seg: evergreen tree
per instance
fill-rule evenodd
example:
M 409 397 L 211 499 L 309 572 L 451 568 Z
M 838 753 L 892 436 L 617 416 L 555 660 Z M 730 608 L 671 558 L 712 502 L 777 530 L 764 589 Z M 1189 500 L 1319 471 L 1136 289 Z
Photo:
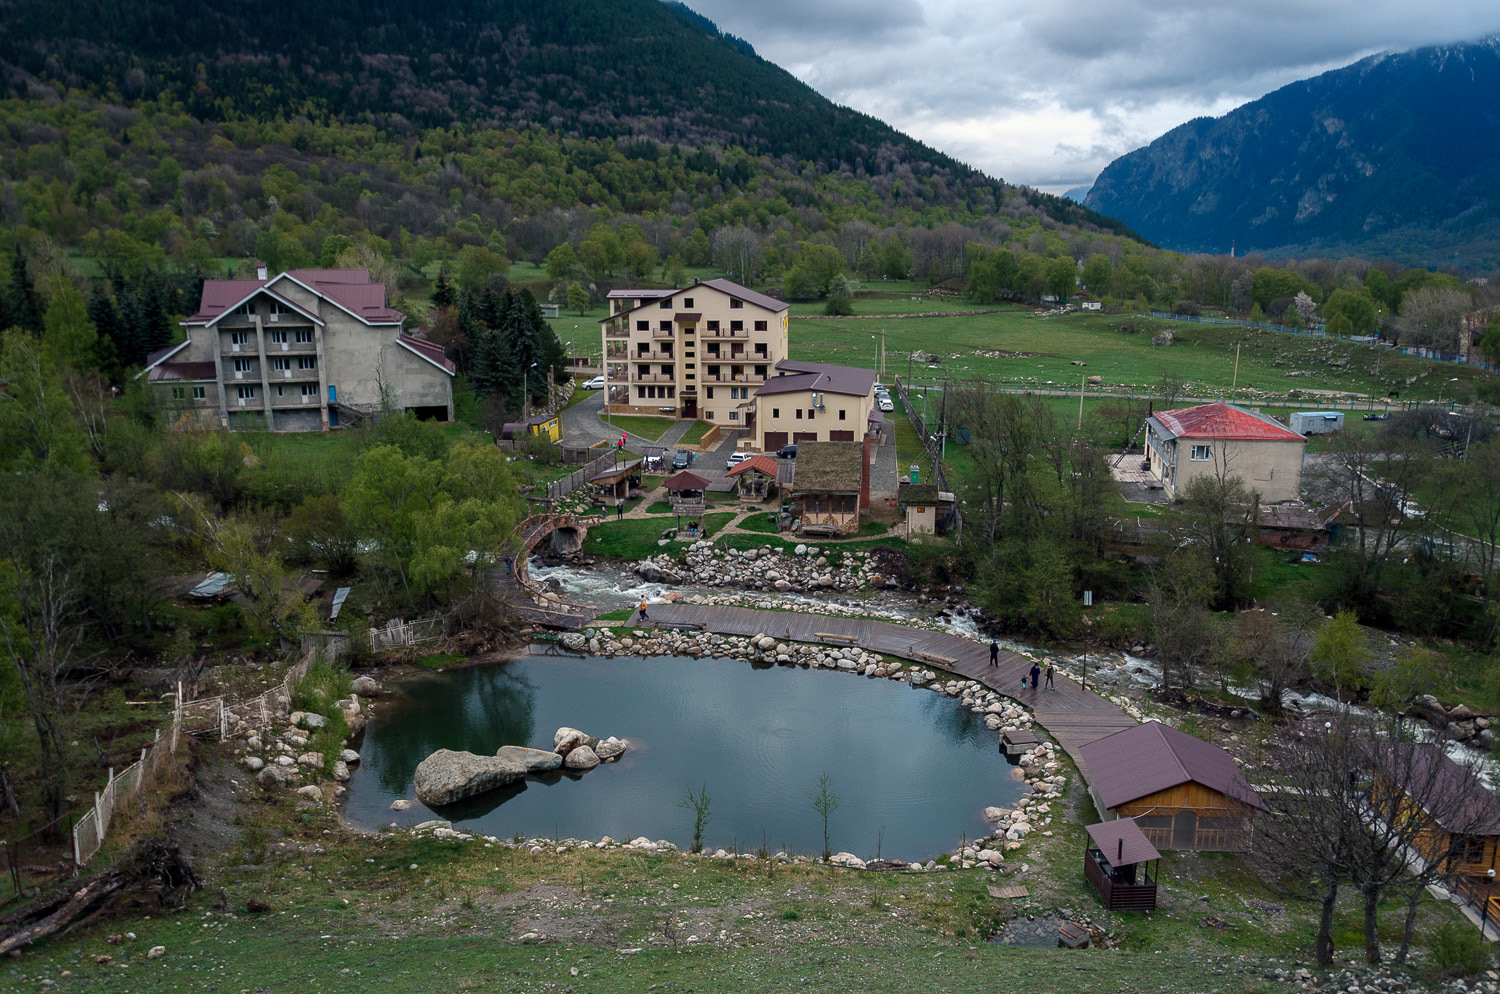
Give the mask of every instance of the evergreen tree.
M 20 327 L 39 335 L 43 332 L 42 309 L 22 253 L 18 249 L 12 257 L 10 285 L 7 296 L 7 327 Z
M 440 308 L 452 306 L 455 301 L 455 287 L 448 278 L 445 270 L 440 268 L 431 296 L 432 303 L 435 307 Z

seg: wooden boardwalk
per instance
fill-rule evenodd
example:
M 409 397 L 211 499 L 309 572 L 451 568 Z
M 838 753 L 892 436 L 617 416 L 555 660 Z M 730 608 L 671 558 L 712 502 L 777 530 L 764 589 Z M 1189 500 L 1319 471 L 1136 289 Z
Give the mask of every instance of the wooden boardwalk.
M 763 634 L 785 641 L 816 643 L 824 641 L 819 635 L 843 636 L 857 646 L 970 678 L 1027 707 L 1074 761 L 1087 781 L 1088 772 L 1078 752 L 1081 746 L 1138 723 L 1116 706 L 1058 672 L 1054 689 L 1021 689 L 1021 682 L 1032 664 L 1022 656 L 1001 650 L 998 666 L 990 666 L 988 645 L 963 637 L 883 622 L 818 615 L 721 606 L 700 606 L 671 603 L 648 606 L 649 620 L 642 622 L 635 613 L 627 625 L 650 628 L 653 623 L 699 627 L 720 634 L 747 636 Z M 830 645 L 846 644 L 842 641 L 828 640 Z

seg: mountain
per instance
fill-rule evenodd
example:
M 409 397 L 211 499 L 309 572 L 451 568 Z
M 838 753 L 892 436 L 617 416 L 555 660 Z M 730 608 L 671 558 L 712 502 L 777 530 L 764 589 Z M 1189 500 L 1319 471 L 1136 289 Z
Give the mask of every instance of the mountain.
M 1091 185 L 1085 184 L 1067 190 L 1061 195 L 1066 199 L 1079 203 L 1084 203 L 1091 189 Z
M 1085 202 L 1092 209 L 1114 216 L 1160 245 L 1189 252 L 1261 251 L 1270 254 L 1367 255 L 1417 265 L 1492 268 L 1500 264 L 1500 37 L 1479 42 L 1378 55 L 1285 87 L 1220 117 L 1192 120 L 1104 168 Z
M 856 178 L 888 176 L 886 197 L 915 194 L 919 210 L 935 201 L 970 211 L 990 211 L 1017 199 L 1055 220 L 1124 233 L 1121 225 L 1061 198 L 1011 187 L 898 132 L 879 120 L 834 104 L 680 4 L 643 0 L 439 0 L 424 4 L 379 0 L 332 0 L 267 8 L 226 0 L 0 0 L 0 91 L 24 99 L 57 85 L 105 99 L 171 98 L 198 120 L 306 120 L 369 124 L 382 130 L 544 128 L 570 139 L 637 139 L 685 147 L 738 146 L 753 154 L 785 157 Z

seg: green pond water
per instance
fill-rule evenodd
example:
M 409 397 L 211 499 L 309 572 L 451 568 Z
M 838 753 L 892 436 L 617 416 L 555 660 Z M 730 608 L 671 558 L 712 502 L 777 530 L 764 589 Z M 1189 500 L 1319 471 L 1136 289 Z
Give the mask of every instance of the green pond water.
M 349 784 L 346 818 L 364 828 L 445 818 L 463 830 L 502 837 L 665 839 L 685 848 L 692 842 L 693 811 L 677 806 L 688 790 L 706 785 L 712 801 L 705 842 L 710 848 L 788 850 L 810 855 L 822 851 L 822 822 L 810 801 L 825 770 L 841 802 L 830 818 L 830 845 L 862 856 L 925 860 L 952 850 L 965 832 L 971 840 L 987 832 L 979 813 L 986 804 L 1008 806 L 1025 790 L 997 749 L 996 734 L 954 700 L 900 683 L 823 670 L 760 666 L 728 659 L 535 656 L 415 677 L 399 694 L 382 700 L 359 745 L 362 759 Z M 506 743 L 550 749 L 554 731 L 565 724 L 601 737 L 616 735 L 631 743 L 623 759 L 578 776 L 535 777 L 440 809 L 429 809 L 414 798 L 413 775 L 418 762 L 440 747 L 489 755 Z M 398 797 L 414 802 L 405 813 L 388 809 Z

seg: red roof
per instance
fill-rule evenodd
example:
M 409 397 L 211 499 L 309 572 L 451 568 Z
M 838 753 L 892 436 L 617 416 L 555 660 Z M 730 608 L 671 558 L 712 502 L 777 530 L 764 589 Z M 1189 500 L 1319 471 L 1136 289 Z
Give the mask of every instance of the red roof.
M 753 470 L 774 478 L 778 475 L 779 468 L 777 462 L 764 454 L 760 454 L 741 462 L 726 472 L 725 477 L 732 477 L 744 472 Z
M 456 364 L 447 358 L 445 348 L 440 344 L 403 333 L 398 336 L 398 343 L 416 353 L 428 361 L 439 366 L 451 375 L 456 373 Z M 542 420 L 550 420 L 550 417 Z
M 1305 437 L 1270 418 L 1226 403 L 1214 403 L 1176 410 L 1156 412 L 1154 416 L 1175 438 L 1195 438 L 1305 441 Z
M 292 279 L 369 324 L 400 324 L 406 316 L 387 305 L 384 284 L 370 282 L 368 269 L 349 270 L 292 270 L 267 280 L 205 280 L 199 312 L 187 319 L 187 324 L 206 324 L 246 299 L 259 288 L 275 293 L 269 289 L 280 280 Z M 296 306 L 278 294 L 277 299 L 291 306 Z
M 1152 721 L 1108 735 L 1079 748 L 1080 755 L 1089 772 L 1089 780 L 1104 808 L 1112 809 L 1148 795 L 1190 782 L 1198 783 L 1252 807 L 1264 809 L 1264 805 L 1227 752 L 1212 744 L 1159 722 Z

